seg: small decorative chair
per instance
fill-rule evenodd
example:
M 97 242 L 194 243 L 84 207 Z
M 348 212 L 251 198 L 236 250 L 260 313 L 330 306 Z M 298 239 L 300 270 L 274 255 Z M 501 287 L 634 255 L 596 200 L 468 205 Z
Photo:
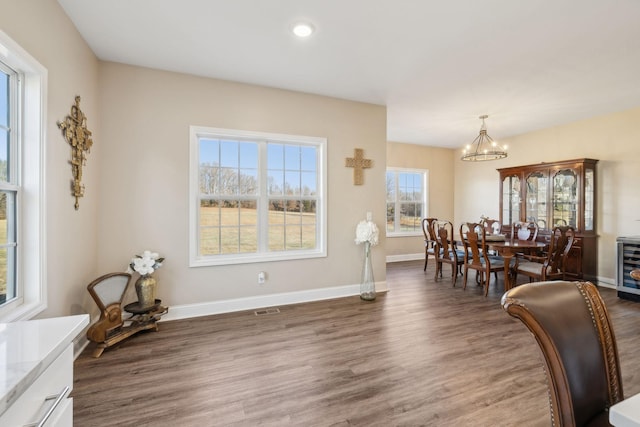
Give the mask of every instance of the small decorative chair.
M 436 221 L 434 224 L 434 230 L 436 234 L 436 244 L 434 252 L 436 265 L 435 280 L 442 276 L 442 263 L 450 264 L 452 269 L 452 282 L 455 287 L 458 273 L 462 264 L 463 264 L 465 255 L 463 250 L 457 249 L 453 234 L 453 226 L 451 222 L 447 221 Z
M 429 256 L 435 257 L 434 249 L 435 250 L 436 237 L 434 228 L 434 224 L 437 220 L 437 218 L 424 218 L 422 221 L 422 230 L 424 235 L 425 251 L 425 255 L 424 272 L 427 268 L 428 260 Z
M 524 284 L 508 291 L 502 296 L 502 306 L 509 315 L 522 321 L 536 339 L 543 356 L 549 391 L 551 425 L 561 427 L 608 426 L 608 408 L 623 399 L 622 380 L 616 341 L 613 328 L 605 305 L 595 285 L 588 282 L 555 281 Z
M 566 280 L 565 271 L 569 252 L 573 244 L 575 236 L 575 230 L 571 227 L 555 227 L 551 236 L 548 252 L 543 257 L 531 255 L 518 255 L 513 270 L 514 275 L 513 282 L 516 283 L 518 274 L 523 274 L 529 277 L 529 281 Z

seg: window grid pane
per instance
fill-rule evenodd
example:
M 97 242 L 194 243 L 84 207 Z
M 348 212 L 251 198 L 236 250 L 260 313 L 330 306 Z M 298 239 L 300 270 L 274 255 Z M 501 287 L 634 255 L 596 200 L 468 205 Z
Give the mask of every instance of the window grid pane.
M 200 207 L 199 216 L 199 256 L 209 256 L 295 250 L 316 250 L 319 244 L 317 237 L 319 223 L 317 215 L 319 179 L 318 169 L 319 145 L 313 145 L 264 141 L 235 141 L 231 138 L 198 137 L 198 147 L 200 151 L 198 179 Z M 262 180 L 266 194 L 261 196 L 260 184 Z M 260 167 L 261 150 L 265 164 Z M 267 227 L 264 231 L 260 231 L 261 226 Z M 259 201 L 265 196 L 264 202 Z
M 421 223 L 422 219 L 425 214 L 425 205 L 426 201 L 424 184 L 426 179 L 426 172 L 412 172 L 389 169 L 386 176 L 387 210 L 386 229 L 387 233 L 404 233 L 415 234 L 422 233 Z
M 0 192 L 0 306 L 18 297 L 18 291 L 16 277 L 17 256 L 16 215 L 16 197 L 17 191 L 5 190 Z M 11 150 L 11 128 L 14 117 L 13 109 L 17 107 L 11 103 L 11 93 L 16 90 L 15 78 L 0 68 L 0 182 L 11 183 L 11 166 L 12 160 L 10 156 Z

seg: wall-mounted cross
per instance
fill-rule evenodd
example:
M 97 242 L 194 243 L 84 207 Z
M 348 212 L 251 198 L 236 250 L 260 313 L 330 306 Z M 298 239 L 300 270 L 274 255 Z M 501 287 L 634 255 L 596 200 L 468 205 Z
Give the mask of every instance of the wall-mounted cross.
M 346 167 L 353 167 L 354 171 L 353 175 L 354 185 L 362 185 L 364 181 L 363 176 L 363 169 L 372 167 L 373 161 L 370 159 L 364 159 L 364 150 L 357 147 L 354 151 L 354 158 L 346 158 Z

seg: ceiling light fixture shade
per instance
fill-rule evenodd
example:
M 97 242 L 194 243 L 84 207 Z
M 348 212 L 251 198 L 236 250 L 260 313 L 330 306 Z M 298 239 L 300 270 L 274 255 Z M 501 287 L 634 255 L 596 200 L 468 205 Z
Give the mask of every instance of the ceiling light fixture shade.
M 292 29 L 293 33 L 297 36 L 303 38 L 310 36 L 314 31 L 315 29 L 312 24 L 301 22 L 295 24 Z
M 478 117 L 482 120 L 482 125 L 479 134 L 472 143 L 465 147 L 461 160 L 466 161 L 484 161 L 500 159 L 507 157 L 506 146 L 501 146 L 487 134 L 485 120 L 489 115 L 483 115 Z

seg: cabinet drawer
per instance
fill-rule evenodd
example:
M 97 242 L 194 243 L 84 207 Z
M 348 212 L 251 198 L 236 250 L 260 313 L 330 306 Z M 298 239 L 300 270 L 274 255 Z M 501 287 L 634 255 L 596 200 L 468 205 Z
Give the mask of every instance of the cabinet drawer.
M 45 426 L 72 426 L 64 420 L 69 419 L 69 411 L 72 417 L 72 400 L 68 397 L 73 385 L 73 352 L 72 345 L 69 345 L 33 383 L 0 418 L 0 426 L 24 426 L 39 422 L 57 401 L 58 405 Z M 55 399 L 62 394 L 62 399 Z M 68 390 L 64 392 L 66 386 Z

